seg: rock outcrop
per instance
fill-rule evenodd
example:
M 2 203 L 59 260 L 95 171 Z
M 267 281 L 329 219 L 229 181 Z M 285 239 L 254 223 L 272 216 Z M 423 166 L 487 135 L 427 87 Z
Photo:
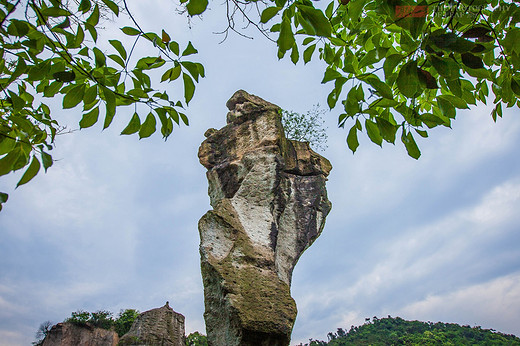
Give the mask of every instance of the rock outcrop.
M 78 346 L 116 346 L 119 339 L 117 333 L 113 331 L 93 327 L 87 324 L 85 325 L 76 325 L 72 323 L 59 323 L 53 326 L 43 341 L 42 346 L 72 346 L 70 345 Z
M 296 305 L 290 294 L 292 271 L 303 251 L 309 247 L 321 233 L 332 204 L 328 201 L 325 185 L 327 176 L 332 168 L 328 160 L 311 150 L 308 143 L 294 141 L 286 139 L 282 125 L 279 107 L 240 90 L 226 104 L 230 111 L 227 116 L 227 125 L 220 130 L 210 129 L 204 134 L 207 138 L 199 149 L 199 158 L 202 165 L 207 168 L 210 202 L 213 209 L 207 212 L 199 221 L 201 265 L 204 288 L 206 329 L 209 344 L 215 346 L 263 346 L 289 345 L 290 337 L 297 312 Z
M 134 322 L 128 333 L 122 336 L 118 345 L 150 345 L 173 346 L 185 346 L 185 317 L 172 309 L 167 302 L 163 307 L 154 309 L 141 313 Z

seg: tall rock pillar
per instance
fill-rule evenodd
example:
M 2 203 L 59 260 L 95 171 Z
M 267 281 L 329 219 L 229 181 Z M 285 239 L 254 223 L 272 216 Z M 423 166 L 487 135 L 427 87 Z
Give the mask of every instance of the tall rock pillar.
M 207 212 L 199 221 L 201 265 L 204 288 L 206 328 L 209 344 L 213 346 L 266 346 L 289 345 L 291 333 L 297 312 L 296 305 L 290 294 L 292 271 L 303 251 L 309 247 L 320 234 L 331 206 L 325 188 L 326 178 L 332 168 L 329 161 L 310 149 L 308 143 L 286 140 L 281 122 L 279 107 L 240 90 L 228 102 L 227 125 L 219 130 L 211 129 L 206 132 L 206 139 L 199 149 L 199 158 L 202 165 L 207 168 L 210 202 L 213 209 Z

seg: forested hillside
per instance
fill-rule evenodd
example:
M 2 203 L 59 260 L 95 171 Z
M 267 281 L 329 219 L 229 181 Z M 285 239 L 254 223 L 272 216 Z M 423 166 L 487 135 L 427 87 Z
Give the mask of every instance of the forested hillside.
M 376 346 L 391 345 L 451 345 L 455 346 L 464 345 L 520 345 L 520 338 L 479 327 L 462 326 L 453 323 L 410 321 L 397 317 L 394 318 L 390 317 L 380 319 L 376 317 L 367 320 L 365 324 L 356 327 L 352 326 L 348 332 L 340 328 L 336 332 L 328 334 L 328 341 L 309 340 L 311 342 L 303 346 L 315 346 L 366 345 Z

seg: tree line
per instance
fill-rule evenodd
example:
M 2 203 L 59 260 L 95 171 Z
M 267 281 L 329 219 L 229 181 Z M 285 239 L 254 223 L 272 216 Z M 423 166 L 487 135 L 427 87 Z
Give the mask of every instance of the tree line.
M 310 339 L 308 343 L 297 346 L 344 346 L 348 345 L 369 346 L 404 345 L 444 345 L 448 346 L 471 345 L 483 345 L 511 346 L 520 345 L 520 338 L 514 335 L 501 333 L 491 329 L 484 329 L 478 326 L 461 325 L 453 323 L 412 321 L 405 320 L 399 317 L 389 317 L 383 318 L 367 318 L 364 324 L 359 326 L 352 326 L 348 331 L 341 328 L 327 334 L 328 341 Z M 111 312 L 103 310 L 95 312 L 77 311 L 64 321 L 78 325 L 84 325 L 89 324 L 95 327 L 116 331 L 120 337 L 128 332 L 133 322 L 138 317 L 139 311 L 133 309 L 121 310 L 117 317 L 113 318 Z M 186 346 L 208 346 L 206 336 L 197 331 L 187 335 L 185 342 Z M 37 340 L 33 345 L 41 345 L 45 336 L 53 325 L 50 321 L 42 323 L 36 334 Z
M 410 321 L 397 317 L 389 316 L 385 318 L 367 318 L 365 323 L 360 326 L 352 326 L 348 331 L 338 328 L 336 332 L 327 333 L 328 341 L 311 340 L 304 346 L 315 346 L 370 345 L 375 346 L 398 345 L 449 345 L 453 346 L 466 345 L 498 345 L 509 346 L 520 345 L 520 338 L 513 335 L 501 333 L 491 329 L 484 329 L 480 327 L 471 327 L 467 325 L 462 326 L 454 323 Z

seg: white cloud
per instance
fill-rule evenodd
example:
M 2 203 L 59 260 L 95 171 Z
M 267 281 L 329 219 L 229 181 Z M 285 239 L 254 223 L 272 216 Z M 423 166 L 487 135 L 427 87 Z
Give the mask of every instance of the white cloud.
M 506 109 L 503 118 L 499 118 L 496 123 L 492 119 L 490 114 L 493 107 L 489 106 L 480 105 L 470 110 L 463 111 L 458 114 L 457 119 L 453 121 L 453 130 L 446 130 L 444 134 L 438 139 L 436 147 L 432 151 L 432 159 L 438 160 L 442 157 L 450 153 L 450 163 L 458 166 L 463 165 L 470 165 L 508 148 L 513 142 L 518 140 L 518 135 L 520 131 L 520 124 L 515 118 L 517 114 L 517 110 Z M 463 142 L 459 139 L 464 138 Z
M 13 288 L 8 286 L 4 284 L 0 284 L 0 309 L 5 316 L 12 316 L 21 310 L 25 310 L 23 307 L 17 304 L 10 298 L 16 293 Z
M 7 346 L 20 345 L 27 344 L 31 339 L 22 335 L 19 331 L 7 330 L 0 329 L 0 346 Z
M 486 196 L 484 198 L 481 204 L 472 209 L 467 215 L 468 219 L 472 220 L 475 224 L 482 224 L 496 227 L 514 217 L 518 217 L 518 206 L 520 203 L 520 182 L 516 181 L 509 181 L 496 187 Z
M 442 295 L 431 295 L 420 301 L 415 302 L 404 307 L 397 312 L 402 318 L 429 321 L 456 322 L 460 324 L 479 325 L 485 328 L 496 328 L 499 324 L 501 332 L 519 334 L 520 332 L 518 321 L 520 321 L 520 272 L 497 278 L 488 282 L 470 286 Z

